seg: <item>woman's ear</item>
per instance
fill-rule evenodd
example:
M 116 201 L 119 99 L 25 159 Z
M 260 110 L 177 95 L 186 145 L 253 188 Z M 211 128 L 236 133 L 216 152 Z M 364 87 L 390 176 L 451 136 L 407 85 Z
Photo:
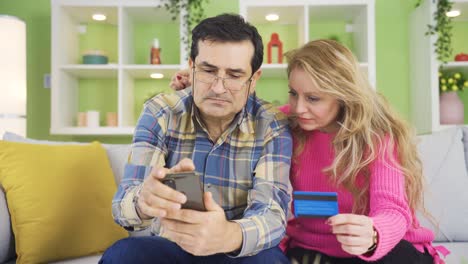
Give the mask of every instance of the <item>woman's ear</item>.
M 189 68 L 192 69 L 193 67 L 193 62 L 191 58 L 190 57 L 188 62 L 189 64 Z

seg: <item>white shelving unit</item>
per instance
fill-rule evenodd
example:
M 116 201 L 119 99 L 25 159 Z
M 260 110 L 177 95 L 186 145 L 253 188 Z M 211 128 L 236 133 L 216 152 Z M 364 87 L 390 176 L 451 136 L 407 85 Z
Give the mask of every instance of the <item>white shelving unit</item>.
M 341 31 L 349 33 L 352 37 L 353 50 L 360 63 L 362 70 L 367 73 L 369 80 L 374 88 L 376 84 L 376 66 L 375 43 L 375 5 L 374 0 L 290 0 L 286 1 L 282 0 L 239 0 L 240 14 L 245 17 L 248 21 L 259 28 L 266 27 L 277 27 L 280 31 L 283 26 L 287 28 L 281 32 L 289 38 L 288 44 L 293 46 L 283 47 L 283 52 L 301 46 L 309 41 L 324 37 L 315 33 L 317 28 L 322 23 L 328 23 L 331 21 L 343 21 L 342 27 Z M 286 78 L 286 64 L 267 64 L 265 60 L 262 68 L 263 74 L 263 78 Z M 272 13 L 279 15 L 279 20 L 274 22 L 266 21 L 265 16 Z M 262 35 L 265 45 L 269 40 L 269 35 Z
M 418 133 L 429 133 L 445 129 L 451 127 L 450 125 L 444 125 L 440 124 L 439 96 L 439 89 L 438 72 L 441 64 L 438 62 L 434 47 L 437 37 L 433 35 L 431 36 L 425 36 L 428 24 L 436 24 L 433 15 L 436 10 L 437 3 L 432 1 L 422 1 L 422 5 L 415 9 L 410 16 L 410 57 L 411 65 L 410 69 L 411 83 L 411 115 L 412 121 L 416 128 Z M 453 4 L 452 8 L 460 10 L 462 15 L 453 19 L 453 21 L 468 21 L 468 0 L 452 0 Z M 449 62 L 441 67 L 442 70 L 452 70 L 463 71 L 468 77 L 468 62 Z
M 51 0 L 52 10 L 52 61 L 51 134 L 88 135 L 132 135 L 135 124 L 135 91 L 138 81 L 149 78 L 150 73 L 162 73 L 165 79 L 169 79 L 177 70 L 186 68 L 187 48 L 181 37 L 187 35 L 182 26 L 182 20 L 173 21 L 165 8 L 156 8 L 161 0 Z M 267 24 L 264 19 L 265 13 L 276 12 L 281 18 L 276 25 L 296 28 L 294 32 L 286 31 L 294 40 L 291 47 L 284 47 L 283 51 L 298 47 L 309 41 L 321 37 L 315 34 L 317 22 L 338 20 L 345 21 L 342 26 L 352 38 L 353 51 L 359 60 L 363 70 L 367 73 L 371 84 L 375 87 L 376 81 L 375 46 L 375 23 L 374 0 L 240 0 L 240 14 L 253 24 L 259 26 Z M 112 92 L 117 95 L 103 100 L 111 100 L 116 107 L 112 110 L 118 114 L 118 127 L 99 126 L 95 128 L 77 127 L 77 114 L 80 110 L 80 90 L 82 83 L 92 80 L 102 81 L 114 86 Z M 115 40 L 111 41 L 115 46 L 110 48 L 115 54 L 109 56 L 109 64 L 101 65 L 87 65 L 81 64 L 82 51 L 80 45 L 80 34 L 88 24 L 95 23 L 91 18 L 93 13 L 103 13 L 107 15 L 107 20 L 99 23 L 111 29 L 111 33 L 98 35 L 104 37 L 115 35 Z M 178 35 L 178 40 L 162 46 L 163 54 L 169 54 L 166 49 L 178 45 L 178 50 L 173 51 L 179 55 L 176 59 L 164 60 L 162 65 L 150 65 L 141 58 L 141 49 L 147 47 L 149 56 L 149 43 L 138 43 L 142 34 L 140 24 L 149 24 L 162 27 L 166 31 L 170 30 L 167 24 L 175 25 L 169 35 Z M 263 78 L 286 78 L 286 64 L 269 64 L 263 63 Z M 103 118 L 105 114 L 101 111 L 101 126 Z M 185 10 L 178 17 L 183 17 Z
M 118 66 L 116 64 L 112 65 L 88 65 L 71 64 L 67 65 L 60 66 L 60 70 L 74 77 L 79 78 L 108 78 L 117 77 L 118 70 Z
M 88 135 L 132 135 L 136 123 L 134 105 L 134 99 L 135 81 L 139 79 L 150 79 L 149 74 L 154 73 L 163 73 L 165 79 L 170 79 L 175 72 L 187 67 L 187 51 L 186 44 L 181 40 L 183 36 L 187 35 L 180 20 L 186 11 L 182 11 L 177 21 L 172 21 L 171 17 L 164 7 L 156 8 L 161 0 L 51 0 L 52 18 L 52 55 L 51 106 L 51 134 Z M 79 105 L 80 82 L 88 79 L 109 80 L 116 83 L 115 90 L 117 94 L 115 105 L 118 118 L 118 127 L 113 127 L 100 126 L 95 128 L 87 127 L 77 127 L 76 122 Z M 117 31 L 117 36 L 115 40 L 116 60 L 102 65 L 81 65 L 80 34 L 91 23 L 100 23 Z M 146 44 L 149 57 L 150 41 L 143 43 L 136 43 L 143 33 L 138 33 L 139 24 L 164 25 L 172 23 L 173 27 L 162 26 L 161 31 L 175 29 L 167 34 L 178 35 L 178 40 L 168 43 L 166 47 L 178 45 L 178 57 L 171 60 L 171 64 L 153 65 L 147 64 L 137 57 L 137 50 Z M 103 13 L 107 16 L 107 20 L 102 22 L 93 21 L 91 16 L 95 13 Z M 101 125 L 103 120 L 104 113 L 101 113 Z M 165 48 L 162 44 L 163 55 Z

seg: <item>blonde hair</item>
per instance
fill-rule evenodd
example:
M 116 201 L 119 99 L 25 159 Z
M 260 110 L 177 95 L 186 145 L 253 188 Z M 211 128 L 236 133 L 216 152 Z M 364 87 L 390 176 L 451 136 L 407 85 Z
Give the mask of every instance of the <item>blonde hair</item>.
M 414 132 L 390 107 L 386 100 L 371 88 L 370 84 L 351 51 L 336 41 L 328 40 L 318 40 L 310 42 L 298 49 L 286 53 L 288 64 L 287 72 L 289 77 L 293 69 L 300 68 L 306 72 L 320 92 L 329 95 L 338 100 L 341 107 L 337 122 L 341 126 L 333 140 L 335 155 L 333 163 L 323 170 L 337 186 L 342 186 L 352 193 L 354 200 L 353 212 L 364 213 L 368 210 L 369 196 L 369 166 L 383 151 L 392 164 L 384 164 L 401 171 L 405 178 L 405 185 L 406 197 L 413 214 L 418 208 L 425 212 L 423 202 L 423 186 L 422 165 L 417 153 Z M 291 123 L 297 142 L 295 142 L 294 161 L 298 162 L 298 156 L 303 151 L 305 138 L 300 128 L 292 116 Z M 359 173 L 365 178 L 364 186 L 358 185 L 356 180 Z M 394 153 L 396 153 L 398 161 L 393 160 Z

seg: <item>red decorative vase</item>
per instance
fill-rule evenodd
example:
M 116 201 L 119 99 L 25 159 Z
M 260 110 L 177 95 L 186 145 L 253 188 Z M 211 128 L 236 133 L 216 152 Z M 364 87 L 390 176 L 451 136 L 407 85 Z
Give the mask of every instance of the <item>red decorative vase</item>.
M 441 93 L 439 100 L 440 104 L 440 124 L 464 124 L 464 106 L 456 91 L 452 91 L 448 92 Z

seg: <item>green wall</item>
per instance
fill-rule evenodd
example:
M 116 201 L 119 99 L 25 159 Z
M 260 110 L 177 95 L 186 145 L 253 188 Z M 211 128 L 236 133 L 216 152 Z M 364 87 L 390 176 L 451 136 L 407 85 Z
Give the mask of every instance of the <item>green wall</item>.
M 51 35 L 50 8 L 50 0 L 37 0 L 33 1 L 21 0 L 10 1 L 6 0 L 0 0 L 0 13 L 16 16 L 26 21 L 27 27 L 28 99 L 27 107 L 28 121 L 28 136 L 33 138 L 87 141 L 96 139 L 105 142 L 119 142 L 123 143 L 130 142 L 131 137 L 96 137 L 74 136 L 53 136 L 49 135 L 50 117 L 50 89 L 43 89 L 43 75 L 50 72 L 50 39 Z M 415 1 L 399 0 L 376 0 L 376 36 L 377 68 L 377 90 L 383 93 L 391 103 L 405 118 L 409 118 L 409 75 L 408 46 L 408 17 L 414 6 Z M 263 81 L 258 88 L 259 96 L 269 100 L 287 98 L 280 93 L 282 89 L 286 92 L 286 82 L 272 79 Z M 207 17 L 226 12 L 238 12 L 238 2 L 234 0 L 211 0 L 205 9 Z M 144 80 L 136 80 L 136 109 L 153 90 L 154 84 Z M 136 53 L 136 63 L 144 63 L 145 54 Z M 161 81 L 154 90 L 162 91 L 166 90 L 164 81 Z M 87 44 L 84 39 L 80 44 L 85 48 Z M 340 37 L 346 42 L 348 37 L 345 35 Z M 96 85 L 93 80 L 89 80 L 89 85 Z M 272 94 L 271 90 L 277 90 L 279 94 Z M 136 34 L 143 34 L 146 28 Z M 110 107 L 112 110 L 114 106 L 97 106 L 102 107 Z M 142 47 L 143 53 L 146 47 Z
M 464 53 L 468 53 L 468 36 L 467 32 L 468 26 L 468 21 L 454 21 L 453 24 L 452 35 L 453 33 L 452 40 L 452 45 L 453 51 L 452 58 L 454 59 L 455 55 L 463 52 Z
M 409 16 L 414 7 L 414 1 L 402 0 L 376 0 L 376 30 L 377 86 L 377 90 L 387 97 L 392 106 L 400 112 L 405 118 L 409 119 L 410 113 L 410 109 L 409 105 L 410 99 L 409 82 L 409 41 L 408 37 L 409 33 Z

